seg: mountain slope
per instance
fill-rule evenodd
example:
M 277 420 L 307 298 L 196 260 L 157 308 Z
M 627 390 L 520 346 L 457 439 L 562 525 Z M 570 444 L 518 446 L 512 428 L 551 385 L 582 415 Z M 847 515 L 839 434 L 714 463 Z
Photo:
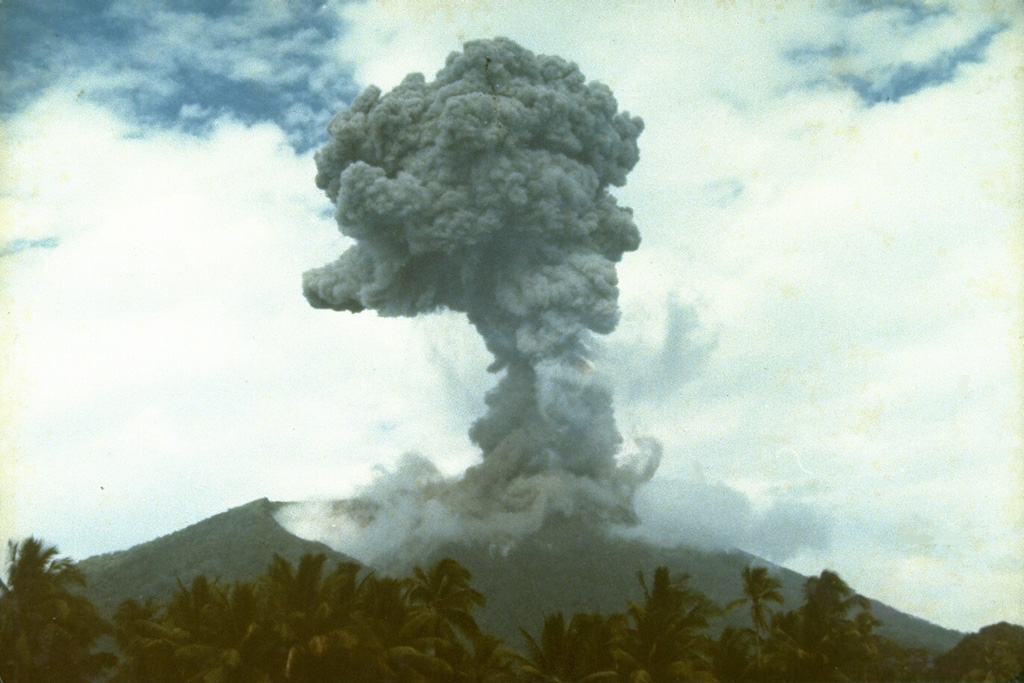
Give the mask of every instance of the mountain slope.
M 676 574 L 689 574 L 690 584 L 722 606 L 742 596 L 741 572 L 746 565 L 765 565 L 781 582 L 785 611 L 802 604 L 804 576 L 740 550 L 707 552 L 687 547 L 664 548 L 639 540 L 611 537 L 597 529 L 588 529 L 568 520 L 554 521 L 502 555 L 482 547 L 450 546 L 438 550 L 429 562 L 446 555 L 454 557 L 473 573 L 473 585 L 488 598 L 488 605 L 479 619 L 482 627 L 504 636 L 513 644 L 519 644 L 518 626 L 536 635 L 542 623 L 541 613 L 563 612 L 566 616 L 582 611 L 624 611 L 629 601 L 642 601 L 642 591 L 637 574 L 641 570 L 649 582 L 657 566 L 667 566 Z M 965 634 L 944 628 L 872 600 L 873 612 L 884 624 L 876 631 L 908 647 L 921 647 L 936 653 L 950 650 Z M 724 618 L 724 625 L 750 625 L 746 611 L 738 609 Z
M 723 605 L 741 595 L 741 570 L 749 564 L 767 564 L 782 583 L 786 610 L 799 606 L 805 577 L 741 551 L 705 552 L 686 547 L 664 548 L 637 540 L 614 537 L 562 517 L 554 520 L 504 553 L 482 545 L 455 544 L 442 547 L 421 562 L 425 566 L 445 556 L 453 557 L 473 573 L 473 585 L 487 597 L 488 604 L 478 616 L 482 627 L 519 646 L 521 627 L 535 634 L 539 630 L 543 615 L 560 611 L 567 615 L 583 611 L 622 611 L 629 601 L 642 599 L 637 574 L 641 570 L 649 579 L 658 565 L 691 575 L 691 585 Z M 176 588 L 178 579 L 186 583 L 199 573 L 226 581 L 252 578 L 264 572 L 275 552 L 294 562 L 305 553 L 326 553 L 330 565 L 352 559 L 322 544 L 295 536 L 278 525 L 273 515 L 283 504 L 261 499 L 219 514 L 184 529 L 124 551 L 89 558 L 79 563 L 88 580 L 87 596 L 109 615 L 124 598 L 165 598 Z M 951 649 L 963 635 L 873 601 L 874 614 L 884 623 L 879 632 L 909 647 L 923 647 L 937 653 Z M 742 624 L 744 615 L 738 610 L 725 621 Z
M 320 543 L 299 538 L 280 527 L 273 517 L 278 504 L 263 498 L 213 516 L 193 525 L 126 550 L 87 558 L 77 564 L 87 577 L 86 595 L 108 616 L 123 599 L 167 598 L 177 586 L 178 579 L 187 584 L 199 573 L 226 581 L 249 579 L 265 572 L 275 552 L 295 563 L 305 553 L 326 553 L 331 566 L 339 561 L 352 559 Z

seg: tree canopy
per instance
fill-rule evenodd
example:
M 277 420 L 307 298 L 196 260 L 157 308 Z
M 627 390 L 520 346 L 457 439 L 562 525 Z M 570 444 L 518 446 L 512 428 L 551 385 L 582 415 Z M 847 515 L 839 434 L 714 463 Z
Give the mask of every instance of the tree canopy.
M 344 560 L 329 568 L 325 554 L 306 554 L 295 563 L 275 554 L 263 574 L 250 580 L 226 582 L 200 574 L 178 585 L 165 600 L 123 600 L 109 624 L 79 592 L 85 581 L 75 564 L 37 539 L 10 544 L 10 562 L 0 586 L 0 678 L 6 683 L 113 681 L 117 683 L 282 683 L 286 682 L 503 683 L 595 683 L 602 680 L 624 683 L 827 681 L 1006 681 L 1024 669 L 1024 627 L 1003 623 L 985 627 L 934 660 L 926 650 L 909 649 L 874 632 L 880 624 L 867 601 L 830 569 L 805 579 L 801 603 L 787 610 L 778 582 L 767 567 L 745 566 L 736 582 L 736 598 L 724 609 L 690 585 L 688 575 L 672 575 L 667 567 L 657 567 L 650 576 L 638 573 L 638 592 L 618 612 L 539 615 L 539 631 L 522 628 L 520 648 L 480 629 L 474 613 L 485 604 L 485 596 L 473 587 L 471 572 L 450 557 L 426 567 L 415 567 L 405 576 L 385 576 Z M 746 625 L 723 625 L 722 617 L 740 606 Z M 98 637 L 112 634 L 118 655 L 96 648 Z
M 93 653 L 92 648 L 96 640 L 109 630 L 109 625 L 102 619 L 93 605 L 73 590 L 84 585 L 84 577 L 71 560 L 59 557 L 57 550 L 32 536 L 18 543 L 9 543 L 7 572 L 0 584 L 0 678 L 7 683 L 74 683 L 88 681 L 115 664 L 116 658 L 108 653 Z

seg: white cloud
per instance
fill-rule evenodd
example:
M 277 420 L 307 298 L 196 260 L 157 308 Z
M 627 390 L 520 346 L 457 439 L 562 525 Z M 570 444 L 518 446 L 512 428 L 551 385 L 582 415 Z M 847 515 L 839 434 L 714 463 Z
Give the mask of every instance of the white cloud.
M 12 235 L 59 237 L 57 248 L 16 253 L 7 285 L 19 323 L 15 351 L 20 384 L 9 389 L 23 406 L 15 467 L 19 534 L 38 533 L 75 555 L 137 543 L 225 507 L 265 495 L 285 498 L 344 493 L 378 461 L 412 447 L 469 448 L 459 424 L 454 435 L 428 414 L 411 421 L 437 382 L 409 322 L 326 315 L 309 309 L 300 292 L 301 271 L 337 252 L 341 237 L 323 213 L 328 204 L 312 183 L 312 159 L 294 153 L 276 126 L 246 126 L 223 118 L 208 136 L 139 131 L 107 111 L 55 90 L 13 123 L 17 142 L 10 164 L 16 182 L 6 190 L 5 202 L 21 220 L 11 227 Z M 72 529 L 60 501 L 81 500 Z M 133 511 L 146 510 L 144 523 Z

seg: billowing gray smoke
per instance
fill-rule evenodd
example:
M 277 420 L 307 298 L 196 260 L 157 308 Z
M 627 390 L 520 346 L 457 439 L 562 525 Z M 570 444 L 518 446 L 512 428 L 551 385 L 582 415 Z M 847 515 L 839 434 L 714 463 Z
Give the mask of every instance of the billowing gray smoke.
M 334 203 L 341 232 L 356 241 L 337 261 L 304 274 L 304 294 L 314 307 L 355 312 L 371 309 L 385 316 L 413 316 L 444 308 L 465 313 L 495 358 L 489 370 L 505 374 L 485 398 L 489 410 L 473 424 L 469 435 L 482 451 L 484 461 L 455 482 L 417 485 L 421 496 L 449 507 L 454 515 L 494 529 L 492 522 L 525 511 L 543 515 L 555 509 L 621 522 L 630 519 L 632 490 L 653 473 L 657 449 L 620 465 L 621 437 L 615 425 L 611 395 L 586 358 L 593 333 L 611 333 L 619 319 L 616 263 L 641 240 L 629 209 L 618 206 L 608 187 L 621 186 L 639 158 L 637 139 L 643 127 L 642 120 L 620 111 L 609 87 L 586 80 L 576 65 L 555 57 L 535 55 L 509 40 L 500 39 L 467 43 L 463 52 L 451 54 L 433 82 L 413 73 L 387 95 L 371 86 L 329 124 L 330 141 L 317 153 L 317 183 Z

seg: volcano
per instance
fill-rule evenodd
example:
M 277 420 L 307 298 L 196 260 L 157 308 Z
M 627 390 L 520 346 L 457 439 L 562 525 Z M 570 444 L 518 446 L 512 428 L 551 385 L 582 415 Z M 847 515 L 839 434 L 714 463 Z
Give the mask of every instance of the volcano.
M 581 523 L 579 519 L 555 515 L 540 529 L 507 548 L 479 542 L 452 543 L 436 548 L 418 564 L 426 566 L 443 557 L 452 557 L 472 572 L 472 585 L 487 597 L 487 604 L 477 616 L 482 628 L 502 637 L 513 646 L 521 645 L 520 627 L 532 633 L 538 632 L 545 614 L 622 611 L 629 601 L 641 600 L 638 571 L 650 577 L 659 565 L 690 575 L 691 585 L 722 605 L 741 595 L 741 570 L 748 565 L 765 565 L 781 581 L 786 610 L 799 605 L 804 576 L 740 550 L 709 552 L 683 546 L 661 547 L 642 541 L 611 536 L 603 527 Z M 252 579 L 265 571 L 275 552 L 294 562 L 305 553 L 326 553 L 329 563 L 354 560 L 318 542 L 299 538 L 279 525 L 274 516 L 287 504 L 260 499 L 211 517 L 189 527 L 123 551 L 88 558 L 78 563 L 88 580 L 87 594 L 109 617 L 124 598 L 165 600 L 181 582 L 188 584 L 198 573 L 225 581 Z M 877 632 L 905 646 L 924 648 L 934 653 L 949 651 L 965 634 L 944 628 L 872 599 L 873 613 L 884 623 Z M 717 628 L 744 622 L 739 609 L 718 623 Z M 371 569 L 384 574 L 405 572 L 384 566 Z

